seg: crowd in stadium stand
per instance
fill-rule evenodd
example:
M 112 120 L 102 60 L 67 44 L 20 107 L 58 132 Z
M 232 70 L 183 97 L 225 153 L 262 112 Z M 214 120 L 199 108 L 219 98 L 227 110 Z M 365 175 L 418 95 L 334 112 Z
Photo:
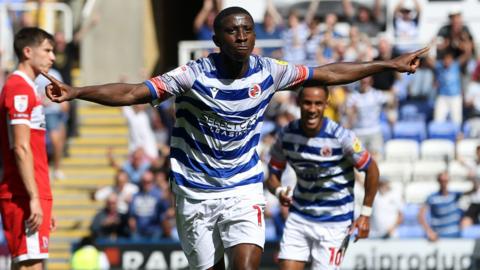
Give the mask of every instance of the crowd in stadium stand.
M 399 74 L 388 71 L 348 85 L 330 86 L 329 106 L 325 113 L 328 117 L 355 131 L 366 147 L 378 161 L 382 178 L 373 210 L 371 238 L 412 238 L 425 237 L 433 241 L 440 237 L 480 237 L 480 148 L 478 140 L 480 136 L 480 63 L 477 59 L 474 40 L 459 10 L 453 9 L 447 13 L 449 23 L 441 28 L 432 43 L 432 53 L 422 59 L 422 67 L 414 74 Z M 304 16 L 296 9 L 282 16 L 271 0 L 266 0 L 267 10 L 261 23 L 256 24 L 257 39 L 282 39 L 284 47 L 257 49 L 259 53 L 294 63 L 316 66 L 339 61 L 365 61 L 390 59 L 402 53 L 420 48 L 418 24 L 423 10 L 417 0 L 400 0 L 395 8 L 393 18 L 395 41 L 381 34 L 385 27 L 385 16 L 381 0 L 375 0 L 373 7 L 363 6 L 355 10 L 349 0 L 342 0 L 343 14 L 329 13 L 322 17 L 315 16 L 321 1 L 313 1 Z M 174 210 L 168 183 L 169 164 L 169 138 L 173 123 L 172 101 L 163 103 L 159 111 L 141 105 L 123 109 L 129 128 L 129 157 L 120 165 L 109 152 L 106 158 L 117 171 L 113 185 L 96 190 L 93 198 L 106 203 L 92 221 L 91 230 L 95 236 L 107 239 L 121 238 L 139 240 L 176 239 Z M 266 165 L 269 160 L 269 151 L 276 139 L 276 133 L 290 121 L 299 117 L 295 93 L 288 91 L 275 94 L 267 111 L 259 151 L 260 156 Z M 77 136 L 74 104 L 70 103 L 70 108 L 56 104 L 47 104 L 53 160 L 65 151 L 56 144 L 64 145 L 65 136 Z M 79 30 L 72 43 L 65 44 L 62 33 L 55 33 L 57 61 L 51 73 L 71 85 L 71 68 L 78 64 L 78 43 L 87 27 Z M 265 191 L 268 203 L 265 213 L 268 240 L 279 239 L 288 210 L 280 206 L 275 196 Z M 194 21 L 193 29 L 199 39 L 211 39 L 213 18 L 221 8 L 220 1 L 204 0 L 204 4 Z M 295 185 L 295 174 L 288 168 L 282 179 L 285 185 Z M 61 167 L 54 161 L 54 178 L 63 178 Z M 14 30 L 29 25 L 29 20 L 21 18 L 14 26 Z M 338 24 L 339 16 L 345 15 L 348 28 Z M 362 175 L 358 173 L 358 181 L 362 182 Z

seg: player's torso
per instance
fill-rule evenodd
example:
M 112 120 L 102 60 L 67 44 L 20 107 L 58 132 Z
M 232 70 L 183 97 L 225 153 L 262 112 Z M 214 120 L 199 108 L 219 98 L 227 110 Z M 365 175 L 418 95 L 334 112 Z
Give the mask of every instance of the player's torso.
M 47 199 L 51 198 L 48 171 L 48 167 L 45 140 L 45 116 L 43 112 L 42 97 L 39 93 L 30 79 L 26 78 L 24 74 L 17 71 L 9 77 L 0 95 L 0 133 L 2 153 L 4 165 L 4 173 L 1 180 L 0 187 L 0 197 L 10 197 L 12 193 L 22 196 L 27 194 L 20 177 L 12 148 L 13 146 L 13 138 L 12 121 L 20 121 L 27 120 L 26 124 L 30 126 L 30 144 L 33 156 L 35 177 L 39 189 L 41 193 L 40 196 Z M 13 106 L 13 113 L 9 113 L 8 109 Z M 33 96 L 35 100 L 28 100 Z
M 300 129 L 299 124 L 291 125 L 292 128 L 286 130 L 282 138 L 282 143 L 283 151 L 289 163 L 295 171 L 297 176 L 297 183 L 293 195 L 293 205 L 292 210 L 310 219 L 325 222 L 344 221 L 349 222 L 353 213 L 353 198 L 354 176 L 353 164 L 350 160 L 346 158 L 341 144 L 337 137 L 331 132 L 327 131 L 327 121 L 325 120 L 325 125 L 316 137 L 306 137 Z

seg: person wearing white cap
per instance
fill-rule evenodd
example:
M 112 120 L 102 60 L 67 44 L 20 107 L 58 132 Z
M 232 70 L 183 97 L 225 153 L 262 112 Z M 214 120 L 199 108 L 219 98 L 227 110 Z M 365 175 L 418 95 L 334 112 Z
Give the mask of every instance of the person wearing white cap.
M 398 53 L 402 53 L 410 50 L 419 47 L 419 20 L 421 12 L 421 7 L 418 0 L 400 0 L 397 4 L 394 11 L 393 26 L 394 24 L 394 32 L 396 40 L 397 46 L 396 44 L 395 49 Z

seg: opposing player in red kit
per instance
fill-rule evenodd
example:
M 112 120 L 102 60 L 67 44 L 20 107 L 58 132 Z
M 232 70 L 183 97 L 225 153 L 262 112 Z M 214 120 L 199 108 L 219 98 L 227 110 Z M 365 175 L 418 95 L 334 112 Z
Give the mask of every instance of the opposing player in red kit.
M 55 221 L 51 218 L 52 196 L 49 178 L 45 136 L 45 121 L 40 92 L 35 88 L 34 79 L 42 72 L 48 72 L 55 59 L 53 50 L 54 46 L 54 41 L 52 36 L 40 28 L 23 28 L 15 35 L 14 48 L 19 61 L 18 67 L 8 78 L 0 94 L 0 145 L 4 168 L 4 172 L 0 179 L 0 208 L 5 236 L 12 259 L 11 269 L 20 270 L 43 270 L 43 260 L 48 257 L 49 233 L 55 226 Z

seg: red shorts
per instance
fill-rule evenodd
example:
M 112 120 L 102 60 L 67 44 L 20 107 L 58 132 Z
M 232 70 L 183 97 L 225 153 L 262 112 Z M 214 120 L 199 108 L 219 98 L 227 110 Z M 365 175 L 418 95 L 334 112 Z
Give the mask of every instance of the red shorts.
M 0 199 L 0 208 L 5 236 L 12 259 L 13 262 L 19 262 L 28 260 L 43 259 L 48 258 L 48 251 L 50 228 L 51 218 L 52 200 L 40 199 L 40 203 L 43 211 L 43 221 L 39 229 L 36 233 L 29 235 L 26 234 L 26 228 L 25 223 L 30 214 L 29 199 L 27 198 L 18 198 L 16 199 Z

